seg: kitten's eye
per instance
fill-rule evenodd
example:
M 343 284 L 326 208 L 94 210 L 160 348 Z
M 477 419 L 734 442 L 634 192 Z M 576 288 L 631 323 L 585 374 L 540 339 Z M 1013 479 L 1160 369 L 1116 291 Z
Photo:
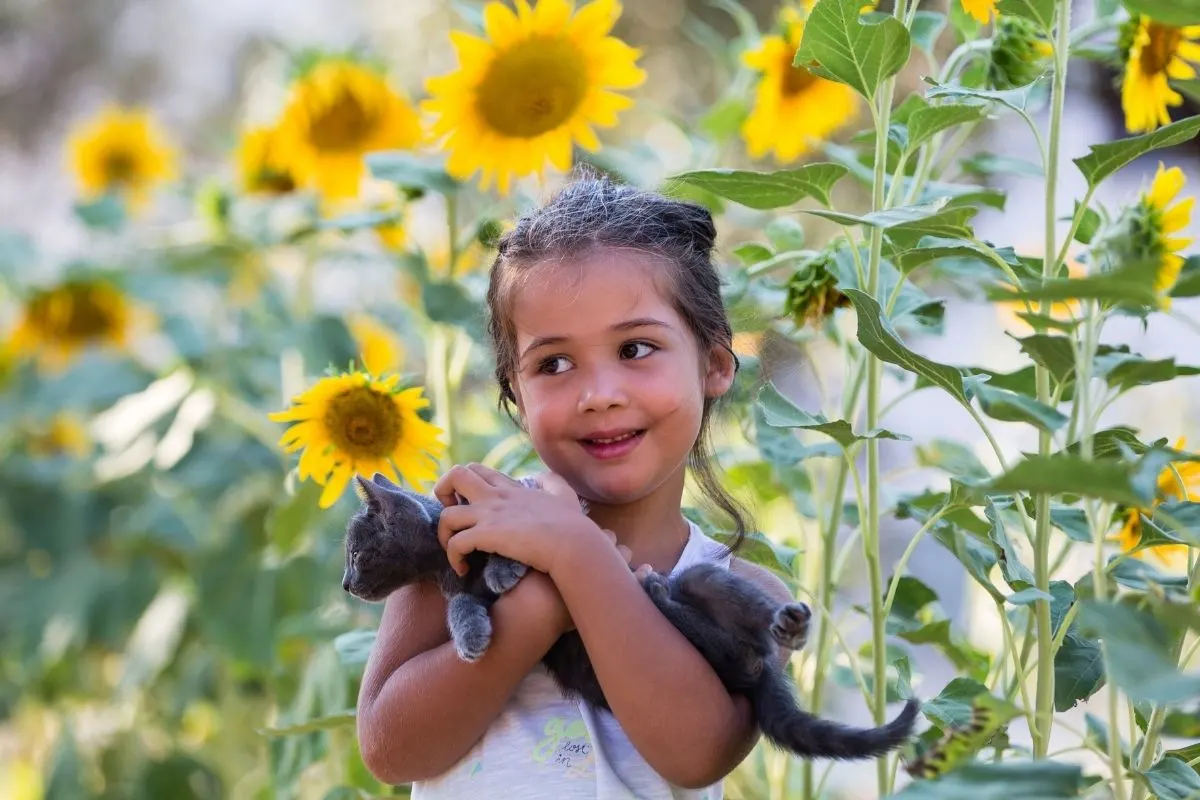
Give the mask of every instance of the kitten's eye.
M 565 370 L 569 363 L 563 356 L 551 356 L 539 362 L 537 369 L 538 373 L 550 375 L 559 374 Z
M 624 343 L 619 350 L 621 358 L 634 360 L 644 358 L 659 349 L 658 347 L 649 343 L 640 341 Z

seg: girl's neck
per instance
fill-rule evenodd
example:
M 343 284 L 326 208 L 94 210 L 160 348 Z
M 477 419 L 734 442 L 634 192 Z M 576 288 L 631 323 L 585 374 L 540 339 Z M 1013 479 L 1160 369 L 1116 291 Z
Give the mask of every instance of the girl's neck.
M 684 477 L 682 469 L 679 475 L 670 478 L 645 497 L 631 503 L 619 505 L 606 505 L 590 502 L 589 517 L 600 527 L 613 531 L 619 543 L 629 547 L 632 553 L 632 567 L 649 563 L 657 572 L 669 572 L 677 562 L 688 540 L 690 528 L 680 509 Z

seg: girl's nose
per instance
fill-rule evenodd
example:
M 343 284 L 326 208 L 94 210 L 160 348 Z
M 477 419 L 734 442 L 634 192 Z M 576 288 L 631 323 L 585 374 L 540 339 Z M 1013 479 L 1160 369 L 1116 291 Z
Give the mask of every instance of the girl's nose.
M 626 405 L 628 401 L 627 396 L 621 381 L 607 370 L 596 370 L 590 374 L 584 384 L 577 407 L 579 413 L 602 411 Z

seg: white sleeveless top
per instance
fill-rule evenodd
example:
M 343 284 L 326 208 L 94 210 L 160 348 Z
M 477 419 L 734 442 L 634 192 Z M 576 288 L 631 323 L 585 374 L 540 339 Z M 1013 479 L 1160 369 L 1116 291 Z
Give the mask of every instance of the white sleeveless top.
M 631 744 L 614 716 L 608 711 L 593 708 L 581 701 L 566 700 L 546 670 L 539 664 L 523 679 L 499 716 L 472 749 L 442 776 L 413 784 L 413 800 L 469 800 L 474 798 L 536 800 L 722 800 L 723 781 L 695 791 L 671 785 L 652 769 Z M 722 546 L 689 521 L 690 535 L 672 575 L 698 562 L 711 562 L 729 568 L 730 557 Z

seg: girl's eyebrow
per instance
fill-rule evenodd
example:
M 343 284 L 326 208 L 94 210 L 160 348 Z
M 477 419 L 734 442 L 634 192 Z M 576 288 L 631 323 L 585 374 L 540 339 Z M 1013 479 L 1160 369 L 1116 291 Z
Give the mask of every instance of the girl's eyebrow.
M 645 327 L 657 327 L 671 329 L 672 327 L 669 323 L 652 317 L 640 317 L 616 323 L 610 327 L 609 331 L 623 331 Z M 568 337 L 559 335 L 536 337 L 525 347 L 520 356 L 522 360 L 531 352 L 537 349 L 548 345 L 561 343 L 567 341 Z

